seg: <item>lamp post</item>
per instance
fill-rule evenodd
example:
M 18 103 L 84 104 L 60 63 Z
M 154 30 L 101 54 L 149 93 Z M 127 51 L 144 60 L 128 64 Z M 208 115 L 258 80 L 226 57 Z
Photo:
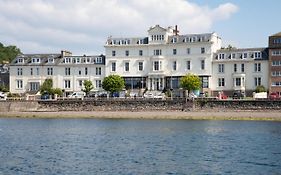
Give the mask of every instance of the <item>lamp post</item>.
M 170 90 L 171 96 L 171 100 L 173 100 L 173 93 L 172 80 L 172 76 L 171 74 L 170 83 Z

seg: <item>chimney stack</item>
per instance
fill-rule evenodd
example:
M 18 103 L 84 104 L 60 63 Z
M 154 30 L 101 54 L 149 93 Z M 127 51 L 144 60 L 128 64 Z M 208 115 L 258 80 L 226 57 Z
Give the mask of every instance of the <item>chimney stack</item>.
M 173 31 L 174 35 L 178 35 L 179 31 L 178 32 L 178 27 L 179 26 L 175 25 L 175 29 Z

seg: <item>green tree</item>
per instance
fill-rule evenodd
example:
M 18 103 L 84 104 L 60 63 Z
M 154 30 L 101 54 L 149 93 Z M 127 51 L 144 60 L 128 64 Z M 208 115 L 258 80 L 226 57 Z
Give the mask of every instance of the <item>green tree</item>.
M 52 90 L 53 84 L 53 80 L 51 79 L 46 79 L 40 88 L 40 92 L 42 95 L 45 91 L 46 92 L 50 94 L 53 94 L 53 88 Z
M 86 80 L 83 82 L 84 88 L 81 90 L 86 93 L 86 95 L 87 97 L 89 93 L 94 87 L 92 83 L 92 81 L 88 80 Z
M 124 89 L 125 85 L 125 81 L 124 80 L 121 76 L 117 75 L 110 75 L 107 77 L 105 77 L 102 83 L 102 85 L 103 89 L 110 92 L 111 94 L 115 92 L 119 92 Z
M 5 92 L 9 92 L 9 87 L 2 85 L 0 85 L 0 91 Z
M 62 96 L 63 94 L 62 89 L 58 88 L 51 89 L 52 92 L 51 93 L 52 95 L 57 94 L 59 95 L 57 96 Z
M 5 47 L 1 42 L 0 45 L 0 63 L 9 62 L 10 62 L 15 58 L 16 58 L 17 55 L 21 53 L 20 49 L 15 46 L 9 46 Z
M 188 92 L 195 90 L 196 90 L 200 89 L 201 85 L 201 83 L 200 79 L 197 75 L 191 74 L 190 73 L 186 75 L 180 79 L 180 84 L 183 89 L 188 90 Z
M 265 87 L 261 85 L 262 86 L 257 86 L 255 90 L 256 93 L 265 92 L 266 92 L 266 88 Z

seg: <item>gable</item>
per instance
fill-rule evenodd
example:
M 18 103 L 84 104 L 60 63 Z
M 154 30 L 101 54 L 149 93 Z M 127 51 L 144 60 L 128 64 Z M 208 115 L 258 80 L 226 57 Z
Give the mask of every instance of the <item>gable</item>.
M 147 31 L 150 33 L 157 33 L 166 32 L 166 29 L 162 27 L 159 26 L 159 25 L 155 25 L 157 26 L 152 27 Z

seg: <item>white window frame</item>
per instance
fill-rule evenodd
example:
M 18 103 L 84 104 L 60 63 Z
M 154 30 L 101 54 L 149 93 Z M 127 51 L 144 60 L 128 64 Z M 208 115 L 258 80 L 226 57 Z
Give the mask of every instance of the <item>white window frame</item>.
M 100 64 L 101 62 L 102 64 L 102 57 L 96 57 L 95 62 Z
M 225 78 L 218 78 L 218 87 L 225 87 Z
M 53 67 L 47 67 L 47 75 L 53 75 Z
M 16 80 L 16 89 L 23 89 L 23 80 Z
M 177 61 L 173 61 L 172 64 L 172 70 L 175 71 L 177 70 Z
M 262 78 L 260 77 L 255 77 L 254 81 L 255 80 L 254 84 L 255 82 L 255 86 L 261 86 Z
M 191 68 L 191 60 L 187 60 L 186 62 L 186 66 L 187 70 L 191 70 L 192 66 Z
M 144 69 L 144 62 L 143 61 L 139 61 L 138 64 L 138 71 L 143 71 Z M 141 68 L 143 69 L 140 69 Z
M 224 64 L 218 64 L 218 73 L 224 73 Z
M 129 72 L 130 70 L 130 63 L 129 62 L 125 62 L 124 65 L 124 70 L 125 72 Z
M 116 72 L 116 62 L 112 62 L 111 65 L 111 72 Z
M 100 80 L 96 80 L 95 83 L 96 83 L 96 87 L 97 89 L 101 89 L 102 87 L 102 81 Z
M 71 63 L 71 58 L 69 57 L 65 57 L 64 59 L 64 63 L 69 63 L 67 64 Z
M 66 89 L 70 89 L 71 87 L 71 80 L 64 80 L 64 86 L 62 86 Z
M 255 63 L 254 66 L 254 72 L 261 72 L 261 63 Z
M 201 60 L 200 62 L 200 66 L 201 70 L 205 70 L 206 66 L 205 64 L 205 60 Z
M 153 61 L 153 71 L 161 71 L 162 69 L 162 61 L 158 60 L 159 61 Z M 156 63 L 157 63 L 157 64 L 156 65 Z M 156 68 L 158 69 L 155 69 Z
M 96 75 L 102 75 L 102 68 L 100 67 L 96 67 Z

